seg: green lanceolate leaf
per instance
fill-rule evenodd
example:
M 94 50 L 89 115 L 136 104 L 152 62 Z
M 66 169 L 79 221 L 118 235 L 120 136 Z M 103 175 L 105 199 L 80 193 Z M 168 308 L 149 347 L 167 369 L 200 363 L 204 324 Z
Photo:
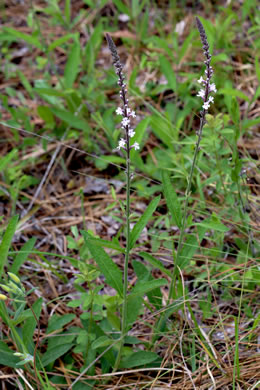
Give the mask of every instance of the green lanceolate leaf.
M 159 196 L 152 200 L 152 201 L 146 209 L 145 211 L 139 220 L 135 225 L 132 231 L 131 230 L 130 241 L 130 249 L 132 249 L 144 228 L 150 219 L 152 215 L 156 209 L 158 205 L 160 200 L 160 196 Z
M 150 263 L 154 267 L 162 271 L 162 272 L 170 277 L 172 273 L 164 267 L 160 260 L 157 259 L 148 253 L 146 252 L 140 252 L 139 255 L 141 256 Z
M 106 279 L 107 284 L 114 288 L 118 292 L 121 297 L 123 296 L 123 292 L 122 273 L 121 271 L 104 250 L 103 248 L 96 245 L 96 240 L 91 237 L 87 232 L 82 232 L 86 244 L 90 252 Z
M 121 367 L 125 368 L 129 368 L 142 366 L 146 364 L 152 363 L 154 361 L 158 359 L 158 355 L 156 353 L 148 351 L 137 351 L 139 352 L 135 352 L 126 358 L 122 363 Z
M 28 256 L 32 250 L 36 241 L 36 238 L 34 237 L 30 239 L 23 245 L 23 246 L 15 258 L 15 259 L 11 267 L 10 272 L 17 274 L 22 264 L 27 260 Z
M 31 343 L 32 343 L 33 337 L 34 332 L 37 325 L 36 319 L 32 316 L 26 320 L 24 325 L 22 329 L 23 341 L 28 350 Z M 36 302 L 32 305 L 32 309 L 37 318 L 39 319 L 40 314 L 42 306 L 43 299 L 42 298 L 38 298 Z
M 42 45 L 36 36 L 31 35 L 23 33 L 23 32 L 16 30 L 12 28 L 6 27 L 5 30 L 7 32 L 11 35 L 15 37 L 16 39 L 23 40 L 27 43 L 38 48 L 42 50 L 43 49 Z
M 41 363 L 43 367 L 51 363 L 54 363 L 56 359 L 57 359 L 63 355 L 71 349 L 75 344 L 76 343 L 63 343 L 65 344 L 58 345 L 51 348 L 46 351 L 41 360 Z
M 170 62 L 164 56 L 160 56 L 159 58 L 161 70 L 168 82 L 169 87 L 174 91 L 176 91 L 176 76 L 174 72 L 173 68 Z
M 73 87 L 73 84 L 76 79 L 77 76 L 79 71 L 80 59 L 80 47 L 79 42 L 76 41 L 73 45 L 69 54 L 64 73 L 65 79 L 65 84 L 68 89 Z
M 194 234 L 190 234 L 184 243 L 177 260 L 177 265 L 182 269 L 184 269 L 186 265 L 187 265 L 194 255 L 198 249 L 200 245 L 201 240 L 203 239 L 207 230 L 207 228 L 203 226 L 198 226 L 197 228 L 197 232 Z
M 12 350 L 2 341 L 0 341 L 0 364 L 4 366 L 10 367 L 17 368 L 17 364 L 21 361 L 20 360 L 18 357 L 14 356 L 14 350 Z
M 178 197 L 170 180 L 170 178 L 169 174 L 166 170 L 162 170 L 162 174 L 163 190 L 167 205 L 173 220 L 173 223 L 177 225 L 180 229 L 181 225 L 182 219 L 181 207 L 179 203 Z
M 51 110 L 53 113 L 55 115 L 65 122 L 73 128 L 79 129 L 84 131 L 87 132 L 90 130 L 88 123 L 85 120 L 78 117 L 74 114 L 68 111 L 63 110 L 55 107 L 56 108 L 52 108 Z
M 7 258 L 9 249 L 10 247 L 13 236 L 15 234 L 16 228 L 18 221 L 19 217 L 20 216 L 16 215 L 11 218 L 4 235 L 0 246 L 0 275 L 2 275 L 4 267 L 6 263 Z

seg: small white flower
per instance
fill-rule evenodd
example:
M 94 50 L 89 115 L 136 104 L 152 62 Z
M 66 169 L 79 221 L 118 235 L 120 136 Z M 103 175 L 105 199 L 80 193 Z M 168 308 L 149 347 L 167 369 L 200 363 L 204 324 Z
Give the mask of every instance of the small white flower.
M 119 115 L 123 115 L 123 111 L 122 108 L 118 107 L 116 110 L 116 114 Z
M 197 95 L 198 96 L 202 98 L 206 97 L 205 96 L 205 92 L 202 88 Z
M 216 94 L 217 90 L 215 84 L 216 83 L 211 83 L 213 84 L 210 84 L 209 88 L 210 92 L 215 92 Z
M 119 144 L 117 148 L 119 150 L 121 149 L 119 148 L 124 148 L 126 143 L 126 142 L 122 137 L 119 142 Z
M 133 111 L 129 108 L 127 108 L 127 112 L 128 116 L 132 116 L 134 119 L 136 116 L 135 111 Z
M 204 80 L 202 76 L 201 76 L 199 80 L 198 79 L 198 83 L 202 84 L 200 83 L 204 82 Z
M 128 133 L 130 138 L 131 138 L 135 135 L 135 131 L 133 129 L 129 129 L 129 132 Z
M 132 145 L 135 150 L 141 149 L 140 148 L 139 143 L 136 142 Z
M 210 106 L 210 102 L 208 101 L 204 103 L 202 107 L 206 110 L 208 110 L 209 106 Z
M 122 121 L 123 122 L 121 122 L 123 127 L 127 126 L 130 122 L 130 120 L 128 118 L 124 117 Z
M 210 96 L 208 99 L 208 103 L 212 103 L 211 102 L 213 103 L 214 101 L 214 97 Z

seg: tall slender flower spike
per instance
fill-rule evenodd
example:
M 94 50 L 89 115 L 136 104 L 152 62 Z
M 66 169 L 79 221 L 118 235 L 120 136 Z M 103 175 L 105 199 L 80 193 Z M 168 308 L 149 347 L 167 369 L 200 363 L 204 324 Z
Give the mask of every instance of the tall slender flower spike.
M 196 16 L 196 22 L 204 50 L 204 54 L 206 58 L 204 62 L 206 66 L 205 75 L 206 73 L 206 78 L 201 76 L 197 83 L 204 85 L 197 95 L 203 99 L 202 109 L 200 113 L 200 124 L 199 129 L 196 133 L 198 137 L 197 138 L 194 155 L 189 176 L 188 180 L 188 184 L 186 192 L 182 221 L 178 243 L 178 247 L 176 255 L 176 262 L 177 266 L 175 266 L 173 272 L 171 281 L 169 289 L 169 297 L 167 303 L 168 305 L 172 297 L 176 287 L 176 283 L 178 270 L 178 265 L 180 260 L 181 250 L 183 247 L 183 243 L 186 225 L 188 209 L 188 205 L 193 175 L 195 169 L 197 158 L 200 148 L 200 144 L 202 136 L 203 128 L 205 124 L 206 120 L 206 113 L 214 99 L 212 96 L 209 96 L 211 92 L 216 92 L 216 88 L 214 83 L 210 83 L 213 74 L 213 70 L 210 64 L 211 60 L 211 56 L 209 52 L 209 46 L 205 30 L 200 20 Z
M 130 140 L 135 134 L 134 130 L 130 126 L 130 119 L 136 117 L 135 112 L 131 110 L 128 106 L 127 92 L 126 85 L 124 81 L 125 78 L 122 71 L 123 67 L 120 61 L 115 44 L 109 34 L 105 34 L 111 54 L 113 59 L 113 63 L 118 77 L 118 84 L 120 87 L 120 97 L 124 107 L 118 107 L 115 113 L 122 116 L 121 126 L 125 133 L 125 138 L 121 138 L 117 148 L 118 150 L 123 149 L 126 151 L 126 246 L 125 250 L 124 273 L 123 296 L 121 331 L 121 339 L 117 356 L 114 368 L 116 371 L 121 361 L 122 348 L 124 344 L 124 340 L 127 333 L 127 302 L 128 280 L 128 267 L 131 247 L 130 244 L 130 182 L 131 178 L 130 167 L 130 150 L 134 148 L 135 150 L 139 150 L 139 144 L 136 142 L 130 146 Z
M 214 98 L 208 95 L 212 92 L 217 92 L 216 87 L 214 83 L 210 83 L 213 74 L 213 70 L 210 64 L 211 60 L 211 56 L 209 52 L 209 46 L 205 30 L 200 20 L 196 17 L 197 28 L 198 28 L 201 40 L 203 45 L 204 53 L 206 60 L 203 62 L 206 64 L 206 68 L 205 72 L 206 76 L 206 80 L 201 76 L 199 80 L 197 81 L 205 87 L 201 89 L 197 95 L 203 99 L 203 104 L 202 106 L 203 110 L 201 113 L 201 118 L 203 126 L 205 123 L 205 117 L 206 113 L 210 106 L 210 102 L 214 102 Z
M 116 113 L 123 116 L 121 123 L 122 127 L 125 131 L 126 138 L 123 144 L 124 139 L 120 139 L 117 149 L 120 150 L 121 148 L 125 150 L 129 153 L 132 148 L 139 149 L 139 145 L 136 141 L 134 145 L 130 146 L 130 140 L 135 134 L 134 130 L 130 128 L 130 117 L 135 118 L 136 116 L 135 112 L 131 110 L 128 106 L 127 92 L 126 85 L 124 81 L 125 78 L 123 74 L 123 67 L 120 61 L 117 51 L 116 47 L 110 35 L 106 33 L 106 37 L 111 54 L 113 59 L 113 63 L 116 70 L 116 74 L 118 75 L 118 84 L 121 88 L 120 93 L 120 97 L 123 104 L 123 108 L 119 107 L 116 109 Z

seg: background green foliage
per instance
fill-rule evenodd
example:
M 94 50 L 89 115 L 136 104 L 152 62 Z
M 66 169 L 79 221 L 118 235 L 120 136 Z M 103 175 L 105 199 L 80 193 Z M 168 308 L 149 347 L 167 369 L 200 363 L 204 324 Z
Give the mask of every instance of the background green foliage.
M 247 367 L 257 367 L 257 347 L 259 283 L 259 175 L 260 17 L 257 0 L 221 2 L 90 0 L 4 2 L 1 6 L 0 131 L 1 136 L 0 177 L 1 221 L 0 267 L 4 292 L 11 300 L 0 303 L 3 330 L 0 343 L 0 363 L 10 375 L 15 367 L 22 367 L 34 389 L 68 388 L 83 371 L 73 390 L 96 388 L 105 380 L 96 375 L 113 372 L 120 333 L 120 310 L 122 303 L 122 270 L 124 247 L 124 210 L 125 156 L 115 151 L 121 136 L 120 119 L 114 112 L 119 102 L 117 82 L 103 35 L 109 31 L 117 46 L 127 77 L 130 105 L 137 113 L 135 141 L 140 143 L 141 151 L 130 151 L 133 172 L 131 218 L 134 228 L 131 235 L 132 263 L 129 282 L 132 287 L 128 297 L 128 326 L 131 331 L 126 338 L 120 369 L 157 367 L 159 376 L 154 380 L 148 375 L 142 388 L 169 383 L 171 374 L 159 367 L 172 368 L 171 356 L 183 373 L 174 389 L 193 384 L 204 371 L 203 388 L 211 388 L 213 376 L 217 388 L 254 388 L 260 378 Z M 155 326 L 164 304 L 175 255 L 184 200 L 195 147 L 201 101 L 196 95 L 199 87 L 197 81 L 204 72 L 202 47 L 194 20 L 196 14 L 203 22 L 209 41 L 217 93 L 207 118 L 191 189 L 185 241 L 178 258 L 179 273 L 174 302 L 168 309 L 170 318 L 164 325 L 163 332 Z M 19 276 L 21 283 L 10 280 L 7 270 Z M 132 386 L 138 381 L 127 378 L 127 373 L 123 378 Z M 66 375 L 61 377 L 58 369 L 60 362 Z M 224 365 L 222 357 L 229 355 L 229 363 Z M 21 353 L 20 358 L 13 355 L 14 350 Z M 111 373 L 111 383 L 118 380 Z M 17 379 L 25 387 L 24 378 Z

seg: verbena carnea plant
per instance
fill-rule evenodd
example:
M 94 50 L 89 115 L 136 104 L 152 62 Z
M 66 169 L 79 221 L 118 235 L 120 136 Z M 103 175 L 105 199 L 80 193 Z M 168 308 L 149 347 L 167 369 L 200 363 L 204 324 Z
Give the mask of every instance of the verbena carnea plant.
M 170 285 L 168 303 L 169 303 L 175 290 L 175 286 L 176 278 L 181 261 L 180 255 L 183 244 L 185 231 L 187 220 L 188 206 L 190 194 L 191 187 L 193 176 L 198 154 L 200 149 L 200 144 L 202 136 L 203 128 L 206 122 L 206 115 L 210 106 L 210 104 L 214 102 L 214 97 L 209 94 L 217 92 L 215 84 L 211 82 L 213 74 L 213 69 L 210 64 L 211 62 L 211 55 L 209 51 L 209 46 L 205 30 L 200 20 L 196 16 L 196 21 L 204 51 L 205 60 L 204 62 L 206 66 L 205 73 L 205 77 L 201 76 L 198 82 L 202 87 L 197 95 L 203 100 L 202 109 L 200 113 L 200 124 L 199 129 L 197 132 L 197 140 L 194 154 L 191 169 L 188 180 L 184 206 L 184 210 L 182 216 L 182 221 L 180 231 L 176 256 L 176 264 L 174 268 Z
M 118 84 L 120 87 L 120 96 L 122 103 L 122 107 L 118 107 L 116 111 L 117 114 L 122 116 L 122 120 L 121 122 L 122 128 L 125 134 L 125 138 L 121 138 L 117 150 L 123 149 L 126 153 L 126 247 L 125 251 L 124 274 L 123 297 L 122 320 L 122 324 L 121 328 L 122 336 L 118 355 L 115 367 L 119 365 L 121 357 L 122 349 L 124 342 L 124 336 L 126 332 L 127 320 L 127 296 L 128 274 L 128 270 L 130 250 L 130 182 L 131 178 L 130 165 L 130 150 L 134 148 L 135 150 L 139 150 L 139 145 L 136 141 L 132 146 L 130 143 L 131 138 L 135 135 L 135 131 L 130 127 L 130 119 L 136 117 L 135 112 L 130 109 L 128 104 L 127 91 L 125 81 L 125 77 L 123 74 L 123 68 L 118 55 L 116 47 L 110 35 L 106 33 L 106 37 L 118 78 Z
M 122 116 L 121 124 L 125 137 L 120 139 L 117 149 L 123 149 L 126 153 L 126 242 L 124 270 L 123 305 L 122 311 L 121 340 L 120 346 L 115 366 L 116 369 L 120 362 L 124 339 L 127 329 L 127 294 L 128 276 L 129 258 L 131 249 L 130 244 L 130 183 L 131 179 L 130 166 L 130 152 L 133 147 L 136 151 L 140 148 L 136 142 L 131 146 L 131 138 L 136 134 L 130 125 L 131 117 L 135 117 L 135 113 L 129 107 L 129 102 L 127 96 L 127 91 L 125 81 L 125 77 L 123 74 L 123 68 L 118 55 L 116 47 L 110 35 L 106 34 L 107 41 L 112 57 L 118 79 L 118 84 L 120 87 L 120 98 L 122 102 L 122 107 L 117 108 L 116 113 Z M 210 64 L 211 60 L 211 56 L 209 52 L 209 46 L 206 34 L 203 26 L 200 20 L 196 17 L 197 28 L 198 28 L 204 51 L 206 68 L 205 71 L 205 77 L 201 76 L 198 81 L 202 86 L 197 96 L 203 99 L 202 110 L 200 113 L 200 126 L 197 135 L 198 135 L 191 169 L 187 187 L 184 207 L 180 229 L 177 252 L 175 258 L 175 262 L 169 287 L 169 293 L 167 303 L 168 306 L 174 294 L 176 279 L 178 274 L 178 270 L 181 263 L 180 255 L 184 240 L 185 231 L 187 220 L 189 198 L 194 170 L 200 146 L 203 128 L 206 122 L 206 117 L 210 104 L 214 102 L 214 98 L 210 94 L 217 91 L 215 84 L 211 82 L 213 70 Z M 159 325 L 165 318 L 166 314 L 159 319 Z

